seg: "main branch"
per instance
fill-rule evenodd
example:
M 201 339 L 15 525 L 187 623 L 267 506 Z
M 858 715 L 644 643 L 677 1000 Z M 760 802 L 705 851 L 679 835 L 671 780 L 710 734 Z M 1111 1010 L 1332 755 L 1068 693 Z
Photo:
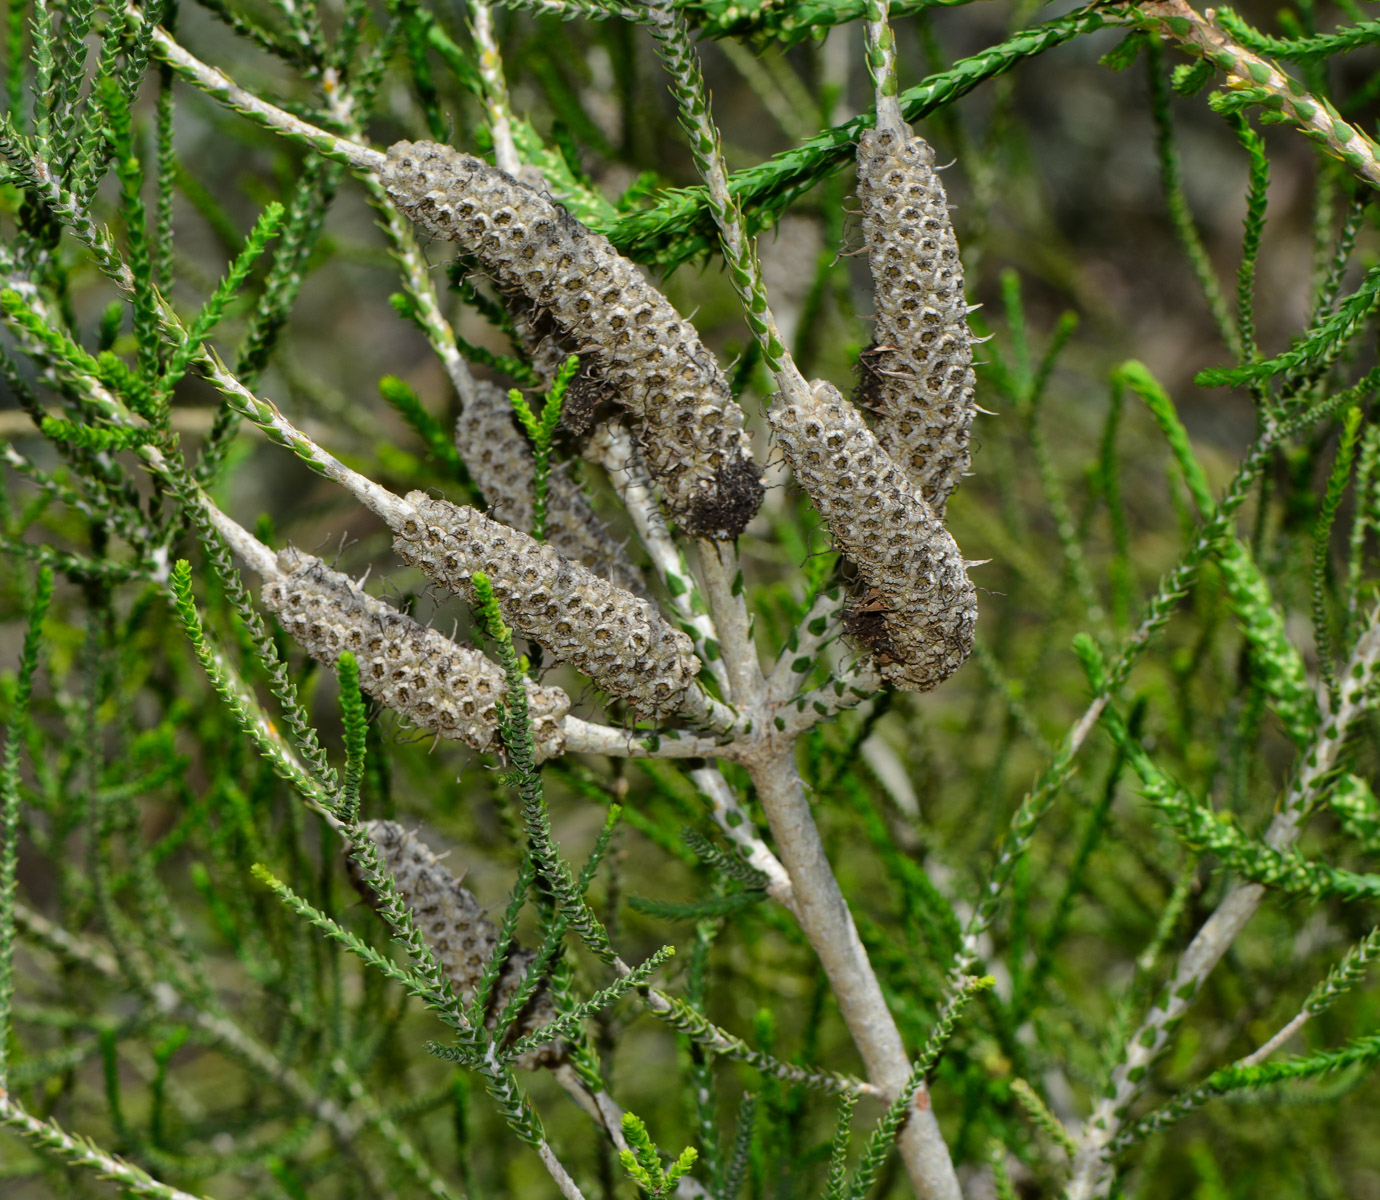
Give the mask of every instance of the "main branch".
M 864 1061 L 870 1081 L 893 1098 L 907 1085 L 910 1069 L 905 1047 L 833 872 L 811 812 L 793 754 L 793 741 L 764 740 L 756 752 L 740 758 L 752 779 L 777 844 L 778 853 L 792 880 L 797 920 L 817 954 L 838 1002 L 843 1018 Z M 962 1200 L 962 1191 L 924 1084 L 915 1089 L 909 1116 L 898 1137 L 899 1149 L 917 1196 L 925 1200 Z

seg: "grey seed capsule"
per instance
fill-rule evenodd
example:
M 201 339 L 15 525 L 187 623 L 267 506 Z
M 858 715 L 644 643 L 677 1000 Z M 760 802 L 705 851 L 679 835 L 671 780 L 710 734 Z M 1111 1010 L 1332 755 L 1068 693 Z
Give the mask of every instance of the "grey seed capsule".
M 362 824 L 393 876 L 398 891 L 411 910 L 417 927 L 464 1003 L 470 1003 L 498 943 L 498 932 L 475 897 L 416 835 L 395 822 L 376 820 Z M 536 956 L 531 950 L 512 948 L 494 986 L 485 1025 L 493 1031 L 499 1015 L 518 989 Z M 521 1037 L 555 1020 L 558 1015 L 545 988 L 539 987 L 527 1003 L 515 1024 L 514 1037 Z M 516 1065 L 528 1069 L 555 1065 L 565 1058 L 565 1044 L 553 1041 L 517 1059 Z
M 507 691 L 503 670 L 475 649 L 458 646 L 438 632 L 421 625 L 356 586 L 347 576 L 332 570 L 315 557 L 285 549 L 278 558 L 285 575 L 265 582 L 260 596 L 265 607 L 276 614 L 288 633 L 313 657 L 332 667 L 347 649 L 357 657 L 361 690 L 418 726 L 481 751 L 499 751 L 499 708 Z M 563 690 L 528 684 L 528 697 L 538 758 L 558 756 L 564 749 L 563 720 L 571 704 Z
M 437 237 L 457 241 L 485 267 L 501 289 L 523 293 L 550 318 L 583 358 L 587 356 L 631 419 L 647 465 L 678 524 L 693 537 L 736 538 L 760 506 L 763 488 L 743 426 L 743 415 L 716 360 L 658 290 L 601 235 L 593 233 L 562 208 L 483 161 L 438 144 L 400 142 L 391 147 L 381 177 L 390 196 L 404 213 Z
M 526 534 L 503 525 L 474 510 L 414 492 L 405 497 L 417 514 L 395 529 L 394 546 L 399 555 L 442 586 L 473 599 L 472 576 L 482 570 L 491 581 L 505 620 L 518 633 L 541 644 L 559 660 L 571 664 L 613 697 L 629 701 L 640 712 L 649 714 L 681 712 L 699 693 L 695 681 L 699 667 L 690 638 L 670 626 L 647 601 L 620 588 Z
M 861 356 L 856 403 L 870 412 L 878 439 L 942 520 L 948 497 L 968 466 L 970 427 L 975 410 L 972 352 L 961 262 L 943 185 L 934 170 L 932 150 L 921 137 L 902 140 L 889 131 L 865 131 L 857 150 L 858 187 L 864 237 L 873 279 L 876 314 L 876 342 Z
M 972 648 L 977 613 L 976 594 L 955 541 L 854 409 L 828 382 L 815 381 L 810 403 L 774 405 L 769 413 L 778 441 L 795 475 L 829 525 L 838 548 L 854 563 L 869 590 L 851 609 L 844 627 L 871 652 L 881 676 L 899 689 L 928 692 L 962 666 Z

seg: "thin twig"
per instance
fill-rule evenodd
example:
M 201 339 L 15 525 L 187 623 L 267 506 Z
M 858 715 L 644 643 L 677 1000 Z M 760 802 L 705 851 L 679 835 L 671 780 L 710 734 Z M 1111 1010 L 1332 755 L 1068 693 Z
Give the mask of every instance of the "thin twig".
M 83 1167 L 117 1184 L 129 1194 L 159 1200 L 201 1200 L 191 1194 L 157 1180 L 141 1169 L 116 1156 L 101 1150 L 89 1141 L 69 1134 L 54 1122 L 46 1122 L 29 1113 L 0 1088 L 0 1125 L 12 1129 L 33 1146 L 71 1166 Z
M 1307 91 L 1272 62 L 1242 46 L 1216 20 L 1211 8 L 1201 15 L 1185 0 L 1147 0 L 1129 10 L 1134 18 L 1152 18 L 1162 33 L 1205 57 L 1227 73 L 1226 87 L 1243 95 L 1257 93 L 1294 122 L 1301 131 L 1344 162 L 1371 186 L 1380 188 L 1380 147 L 1360 130 L 1346 121 L 1325 98 Z
M 484 0 L 472 0 L 468 6 L 473 36 L 479 51 L 478 68 L 483 87 L 483 97 L 494 145 L 495 165 L 516 178 L 522 167 L 512 133 L 511 108 L 501 59 L 494 31 L 492 9 Z
M 1122 1060 L 1114 1069 L 1105 1095 L 1100 1099 L 1084 1128 L 1066 1194 L 1067 1200 L 1086 1200 L 1109 1193 L 1114 1173 L 1105 1155 L 1119 1133 L 1131 1105 L 1144 1089 L 1151 1064 L 1156 1060 L 1209 975 L 1236 940 L 1263 900 L 1267 889 L 1256 883 L 1235 883 L 1178 959 L 1173 975 L 1142 1024 L 1127 1041 Z M 1334 770 L 1354 723 L 1374 702 L 1373 686 L 1380 663 L 1380 609 L 1376 607 L 1340 679 L 1340 695 L 1334 707 L 1326 682 L 1318 684 L 1317 695 L 1321 718 L 1314 740 L 1304 753 L 1297 774 L 1265 834 L 1265 843 L 1273 850 L 1284 851 L 1296 844 L 1303 822 L 1316 803 L 1330 773 Z
M 386 160 L 383 154 L 367 146 L 333 134 L 265 101 L 235 84 L 224 72 L 197 59 L 160 27 L 152 32 L 153 52 L 187 81 L 230 108 L 258 124 L 270 128 L 327 157 L 362 171 L 377 171 Z M 131 5 L 124 9 L 125 17 L 137 27 L 145 25 L 146 19 L 141 10 Z

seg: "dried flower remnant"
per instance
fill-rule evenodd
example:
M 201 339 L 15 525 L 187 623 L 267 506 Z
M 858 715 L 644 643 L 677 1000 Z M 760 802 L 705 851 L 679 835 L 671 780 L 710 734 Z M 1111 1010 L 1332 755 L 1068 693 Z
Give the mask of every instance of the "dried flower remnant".
M 837 547 L 855 564 L 869 591 L 846 620 L 847 630 L 869 649 L 883 678 L 900 689 L 927 692 L 956 671 L 971 652 L 977 614 L 976 594 L 955 541 L 884 449 L 853 406 L 828 382 L 815 381 L 810 404 L 777 404 L 768 413 L 793 473 L 830 525 Z
M 285 576 L 265 581 L 261 596 L 264 606 L 276 614 L 288 633 L 316 659 L 331 667 L 345 650 L 353 653 L 359 664 L 361 689 L 418 726 L 481 751 L 500 751 L 499 709 L 507 689 L 503 671 L 477 650 L 456 645 L 437 631 L 422 626 L 356 586 L 348 577 L 327 567 L 320 559 L 288 549 L 278 555 Z M 546 759 L 560 754 L 565 746 L 562 722 L 570 706 L 569 698 L 559 689 L 528 685 L 528 696 L 538 756 Z
M 920 136 L 902 140 L 891 131 L 866 131 L 857 150 L 858 194 L 875 293 L 876 339 L 859 361 L 860 382 L 855 400 L 873 414 L 873 424 L 881 444 L 899 464 L 938 517 L 942 518 L 947 500 L 969 463 L 969 431 L 975 409 L 971 343 L 961 263 L 944 188 L 934 169 L 933 151 Z
M 478 258 L 502 289 L 523 293 L 552 318 L 630 414 L 646 462 L 678 524 L 692 536 L 730 539 L 739 535 L 760 506 L 763 490 L 743 426 L 743 415 L 717 362 L 671 305 L 604 237 L 587 229 L 563 209 L 480 160 L 439 144 L 401 142 L 391 147 L 381 179 L 401 210 L 436 236 L 457 241 Z
M 395 548 L 401 557 L 450 590 L 473 598 L 472 575 L 482 570 L 491 580 L 505 620 L 515 631 L 538 642 L 560 660 L 575 667 L 615 698 L 626 700 L 642 713 L 699 712 L 701 694 L 695 681 L 700 667 L 689 638 L 669 625 L 647 601 L 620 588 L 553 549 L 474 510 L 414 492 L 406 497 L 415 514 L 395 530 Z
M 457 419 L 454 440 L 470 474 L 484 495 L 491 516 L 520 531 L 529 533 L 533 524 L 533 490 L 534 458 L 528 441 L 515 420 L 511 403 L 505 391 L 490 382 L 479 382 L 474 403 L 468 404 Z M 583 491 L 559 468 L 549 475 L 546 526 L 546 539 L 566 557 L 579 562 L 625 590 L 641 594 L 646 587 L 640 575 L 594 511 Z
M 413 913 L 418 929 L 465 1004 L 470 1003 L 498 944 L 498 929 L 487 919 L 477 899 L 416 835 L 396 822 L 377 820 L 362 824 L 393 877 L 396 888 Z M 512 948 L 492 989 L 485 1025 L 492 1031 L 500 1014 L 518 990 L 537 955 L 528 949 Z M 555 1020 L 558 1015 L 545 987 L 538 987 L 523 1008 L 510 1035 L 514 1041 Z M 517 1066 L 527 1069 L 557 1065 L 565 1056 L 565 1045 L 554 1041 L 531 1051 L 515 1061 Z

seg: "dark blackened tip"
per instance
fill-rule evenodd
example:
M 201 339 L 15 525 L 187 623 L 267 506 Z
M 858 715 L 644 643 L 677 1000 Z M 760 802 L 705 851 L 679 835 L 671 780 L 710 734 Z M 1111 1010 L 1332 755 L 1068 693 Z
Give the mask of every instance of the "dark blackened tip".
M 681 523 L 687 534 L 718 540 L 731 540 L 739 536 L 760 508 L 765 489 L 754 462 L 746 457 L 735 460 L 717 473 L 714 494 L 696 500 Z

